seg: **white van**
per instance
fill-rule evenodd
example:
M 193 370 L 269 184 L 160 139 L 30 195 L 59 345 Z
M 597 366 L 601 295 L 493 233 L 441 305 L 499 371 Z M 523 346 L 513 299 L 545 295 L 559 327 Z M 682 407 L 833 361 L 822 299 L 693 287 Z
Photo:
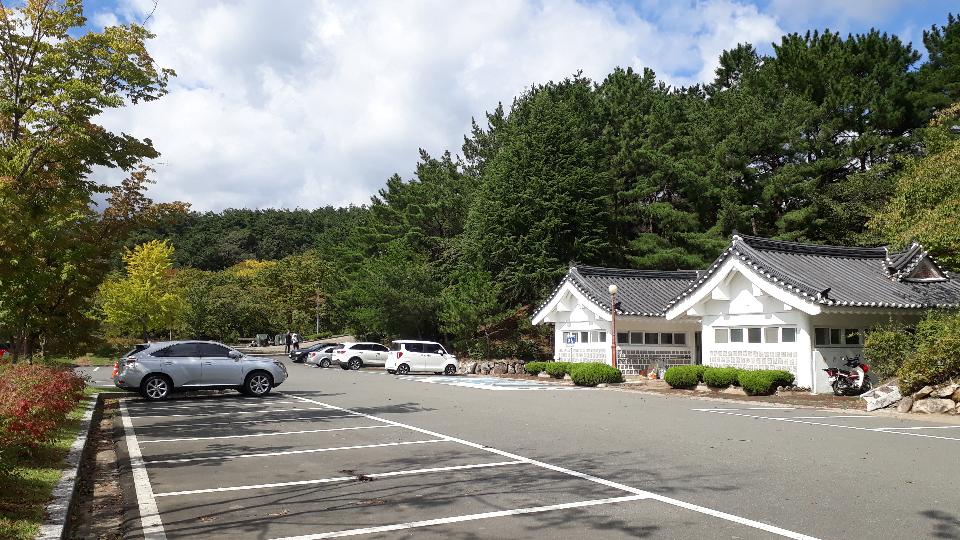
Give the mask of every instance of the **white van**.
M 431 372 L 438 374 L 455 375 L 459 366 L 456 357 L 446 351 L 439 343 L 428 341 L 404 340 L 393 341 L 395 348 L 389 352 L 385 367 L 388 372 L 404 375 L 411 372 Z

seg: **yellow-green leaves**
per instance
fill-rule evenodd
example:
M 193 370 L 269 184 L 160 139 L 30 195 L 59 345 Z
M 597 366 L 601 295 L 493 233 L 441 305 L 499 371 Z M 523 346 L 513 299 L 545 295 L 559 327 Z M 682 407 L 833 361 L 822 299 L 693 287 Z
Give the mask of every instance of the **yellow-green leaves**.
M 125 275 L 109 278 L 100 286 L 100 306 L 105 324 L 116 333 L 125 336 L 142 335 L 145 340 L 149 333 L 172 329 L 177 323 L 183 310 L 184 300 L 174 286 L 171 269 L 174 249 L 168 242 L 155 240 L 140 245 L 124 253 Z

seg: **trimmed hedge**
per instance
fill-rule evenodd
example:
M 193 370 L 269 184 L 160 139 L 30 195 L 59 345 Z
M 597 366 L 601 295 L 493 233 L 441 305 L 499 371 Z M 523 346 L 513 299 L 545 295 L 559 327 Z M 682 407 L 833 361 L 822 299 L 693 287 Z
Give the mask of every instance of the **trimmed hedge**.
M 595 386 L 602 383 L 618 383 L 623 381 L 622 372 L 618 369 L 606 364 L 594 362 L 592 363 L 576 363 L 570 364 L 569 373 L 574 383 L 579 386 Z
M 567 362 L 546 362 L 543 371 L 544 371 L 554 378 L 562 378 L 571 371 L 571 363 Z
M 726 388 L 732 385 L 737 381 L 740 370 L 736 368 L 708 367 L 702 373 L 702 381 L 708 386 L 712 388 Z
M 545 367 L 548 362 L 528 362 L 524 364 L 524 369 L 526 373 L 533 375 L 538 375 L 542 371 L 544 371 Z
M 787 386 L 793 384 L 794 380 L 794 375 L 786 371 L 778 370 L 741 370 L 738 376 L 738 380 L 745 393 L 749 395 L 770 395 L 774 393 L 779 386 Z
M 705 368 L 699 365 L 685 365 L 683 366 L 674 366 L 667 369 L 664 376 L 664 380 L 673 388 L 686 389 L 695 388 L 700 381 Z

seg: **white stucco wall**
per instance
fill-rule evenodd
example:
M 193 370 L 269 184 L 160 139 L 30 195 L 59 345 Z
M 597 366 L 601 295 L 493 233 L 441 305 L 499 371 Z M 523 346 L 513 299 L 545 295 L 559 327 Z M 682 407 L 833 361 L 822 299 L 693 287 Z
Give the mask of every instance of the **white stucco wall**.
M 553 309 L 543 317 L 544 322 L 554 323 L 554 359 L 563 361 L 612 363 L 612 327 L 608 313 L 601 312 L 599 307 L 572 291 L 561 291 Z M 690 320 L 668 321 L 659 317 L 618 317 L 616 326 L 619 333 L 628 332 L 683 333 L 685 337 L 685 345 L 634 345 L 618 343 L 618 366 L 627 375 L 634 375 L 647 369 L 650 364 L 662 366 L 693 363 L 695 359 L 695 334 L 699 329 L 699 322 Z M 578 339 L 576 344 L 569 345 L 564 342 L 564 332 L 578 332 L 591 331 L 591 340 L 597 331 L 606 332 L 605 341 L 583 343 Z
M 747 369 L 782 369 L 794 373 L 798 386 L 811 387 L 809 363 L 811 356 L 811 330 L 807 314 L 765 293 L 742 274 L 734 273 L 724 282 L 722 291 L 703 301 L 697 308 L 702 312 L 704 364 L 719 367 L 737 367 Z M 764 329 L 770 327 L 787 327 L 796 329 L 796 341 L 791 343 L 748 343 L 745 336 L 742 343 L 716 343 L 715 329 L 730 327 L 740 328 L 757 327 Z

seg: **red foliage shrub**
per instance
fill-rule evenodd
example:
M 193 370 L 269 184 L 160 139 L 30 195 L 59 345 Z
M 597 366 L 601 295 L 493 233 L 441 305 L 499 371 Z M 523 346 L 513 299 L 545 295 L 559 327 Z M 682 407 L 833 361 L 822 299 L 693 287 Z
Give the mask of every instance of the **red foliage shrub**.
M 85 385 L 83 379 L 71 371 L 30 364 L 15 364 L 3 367 L 0 373 L 0 449 L 13 446 L 34 447 L 50 440 L 56 433 L 57 429 L 65 423 L 67 416 L 82 399 Z

